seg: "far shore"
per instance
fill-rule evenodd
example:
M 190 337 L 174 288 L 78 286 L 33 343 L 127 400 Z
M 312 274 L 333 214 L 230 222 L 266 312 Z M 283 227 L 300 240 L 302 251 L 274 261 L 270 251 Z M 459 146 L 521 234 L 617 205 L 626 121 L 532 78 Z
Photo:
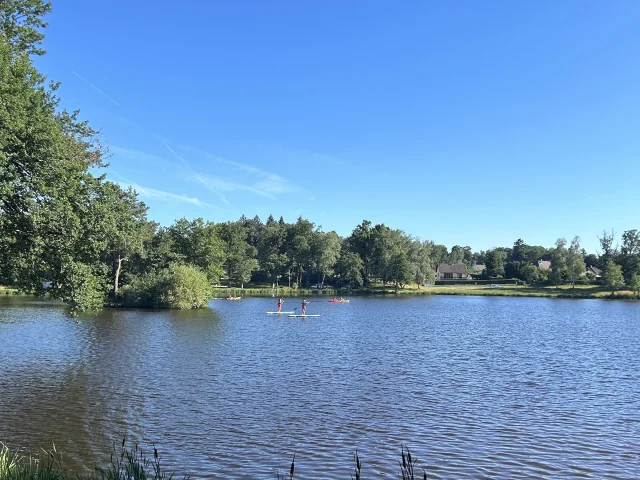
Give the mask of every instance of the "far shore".
M 355 289 L 342 289 L 326 288 L 321 290 L 280 287 L 276 290 L 271 288 L 258 286 L 250 286 L 245 288 L 233 287 L 220 287 L 214 288 L 212 300 L 223 300 L 230 296 L 237 297 L 261 297 L 265 298 L 282 297 L 323 297 L 329 299 L 334 297 L 343 298 L 371 296 L 382 297 L 438 295 L 520 297 L 556 298 L 561 299 L 591 299 L 636 301 L 640 300 L 631 290 L 618 290 L 612 295 L 611 290 L 598 285 L 578 285 L 574 288 L 570 285 L 551 286 L 501 285 L 497 288 L 486 285 L 449 285 L 427 286 L 408 285 L 396 293 L 393 285 Z M 0 286 L 0 296 L 30 295 L 11 287 Z M 105 308 L 128 308 L 122 306 L 112 305 L 105 305 Z
M 496 288 L 489 285 L 451 285 L 421 286 L 415 285 L 408 285 L 398 290 L 397 295 L 449 295 L 482 296 L 535 297 L 554 298 L 601 299 L 638 300 L 637 296 L 630 290 L 616 290 L 613 295 L 611 289 L 596 285 L 576 285 L 574 289 L 571 285 L 550 286 L 510 285 L 501 285 Z M 346 298 L 352 296 L 396 296 L 394 285 L 378 286 L 368 288 L 350 289 L 335 289 L 331 287 L 320 290 L 308 289 L 297 289 L 286 287 L 270 288 L 266 286 L 250 286 L 245 288 L 229 287 L 217 287 L 214 291 L 216 299 L 223 299 L 228 296 L 241 297 L 310 296 L 341 297 Z

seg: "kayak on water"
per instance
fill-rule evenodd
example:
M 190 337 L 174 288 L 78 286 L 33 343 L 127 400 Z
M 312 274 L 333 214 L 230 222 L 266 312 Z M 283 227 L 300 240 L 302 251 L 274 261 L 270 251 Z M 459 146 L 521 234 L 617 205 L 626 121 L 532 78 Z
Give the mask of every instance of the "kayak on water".
M 292 315 L 288 315 L 288 317 L 320 317 L 320 315 L 318 314 L 304 314 L 306 315 L 298 314 L 294 314 Z
M 267 315 L 271 315 L 286 314 L 293 314 L 296 312 L 294 311 L 283 311 L 279 312 L 266 312 Z
M 348 303 L 351 301 L 348 299 L 334 299 L 327 302 L 332 303 Z
M 226 300 L 239 300 L 243 297 L 227 297 Z

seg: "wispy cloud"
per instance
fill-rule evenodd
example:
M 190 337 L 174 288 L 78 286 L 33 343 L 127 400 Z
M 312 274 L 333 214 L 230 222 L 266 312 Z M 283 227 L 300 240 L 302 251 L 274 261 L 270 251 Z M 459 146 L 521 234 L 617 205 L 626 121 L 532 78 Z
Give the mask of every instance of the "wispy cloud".
M 137 192 L 140 197 L 147 198 L 154 198 L 166 201 L 169 201 L 193 204 L 200 207 L 206 207 L 219 208 L 195 197 L 191 197 L 183 194 L 178 194 L 148 187 L 142 186 L 124 177 L 114 170 L 110 171 L 119 179 L 114 182 L 126 189 L 131 188 Z
M 243 191 L 253 193 L 257 195 L 272 199 L 276 199 L 274 195 L 270 193 L 251 186 L 220 177 L 201 176 L 197 179 L 207 186 L 208 186 L 219 191 L 231 192 L 238 191 Z
M 78 78 L 84 82 L 104 97 L 121 109 L 123 109 L 122 105 L 105 93 L 102 90 L 92 83 L 76 72 L 72 71 L 73 74 Z
M 146 132 L 163 145 L 165 149 L 185 167 L 191 178 L 218 196 L 224 204 L 231 205 L 222 192 L 244 191 L 270 199 L 275 199 L 275 195 L 285 193 L 297 191 L 297 188 L 286 179 L 277 174 L 266 171 L 254 166 L 220 157 L 187 145 L 177 145 L 177 148 L 172 147 L 170 141 L 158 135 L 147 130 Z M 243 174 L 243 178 L 249 178 L 250 182 L 244 183 L 240 181 L 221 177 L 202 174 L 191 165 L 184 156 L 180 154 L 179 150 L 187 151 L 230 167 Z M 111 151 L 116 154 L 132 160 L 168 163 L 163 159 L 147 153 L 123 147 L 112 146 Z M 78 73 L 73 71 L 74 75 L 119 108 L 125 110 L 123 106 L 95 85 Z M 159 190 L 138 186 L 149 195 L 159 194 Z M 128 122 L 145 130 L 142 126 L 129 119 L 124 119 Z M 184 199 L 190 199 L 192 197 L 178 196 Z
M 117 146 L 118 145 L 111 145 L 109 148 L 113 154 L 126 159 L 134 161 L 143 162 L 153 163 L 155 165 L 166 165 L 170 163 L 169 161 L 164 158 L 145 152 L 129 148 Z
M 237 190 L 251 191 L 257 194 L 270 197 L 275 199 L 275 194 L 288 193 L 297 191 L 296 186 L 290 183 L 288 180 L 277 174 L 269 172 L 254 166 L 227 159 L 201 150 L 191 146 L 185 145 L 177 145 L 180 149 L 198 154 L 211 161 L 232 167 L 237 170 L 246 173 L 254 181 L 249 184 L 234 183 Z
M 183 203 L 189 203 L 201 207 L 206 207 L 219 208 L 203 201 L 195 197 L 190 197 L 186 195 L 169 192 L 148 187 L 144 187 L 138 184 L 121 181 L 116 181 L 122 188 L 128 188 L 130 187 L 138 193 L 140 197 L 147 198 L 154 198 L 167 201 L 175 201 Z
M 191 166 L 186 160 L 173 149 L 169 145 L 165 140 L 158 135 L 152 134 L 154 138 L 155 138 L 164 145 L 165 148 L 176 158 L 182 162 L 184 166 L 188 169 L 196 180 L 201 184 L 217 195 L 221 200 L 224 203 L 228 205 L 229 203 L 225 196 L 193 168 Z

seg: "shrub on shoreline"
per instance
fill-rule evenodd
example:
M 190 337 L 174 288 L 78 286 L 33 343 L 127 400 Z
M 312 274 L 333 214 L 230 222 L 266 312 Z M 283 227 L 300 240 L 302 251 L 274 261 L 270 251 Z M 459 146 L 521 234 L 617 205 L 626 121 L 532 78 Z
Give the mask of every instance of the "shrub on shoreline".
M 118 305 L 126 307 L 159 308 L 190 309 L 195 308 L 201 308 L 207 305 L 212 296 L 212 292 L 206 274 L 197 268 L 190 265 L 172 264 L 169 268 L 147 273 L 133 279 L 130 285 L 123 288 L 122 302 Z

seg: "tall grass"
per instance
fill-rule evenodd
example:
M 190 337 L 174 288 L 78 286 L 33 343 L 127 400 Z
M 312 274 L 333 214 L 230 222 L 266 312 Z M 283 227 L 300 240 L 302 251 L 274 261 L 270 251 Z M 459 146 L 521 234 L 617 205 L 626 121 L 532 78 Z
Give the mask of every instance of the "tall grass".
M 153 447 L 153 455 L 149 457 L 141 451 L 136 443 L 129 449 L 124 438 L 118 448 L 115 443 L 109 460 L 105 467 L 94 467 L 93 473 L 83 475 L 70 472 L 64 468 L 61 454 L 57 452 L 54 445 L 52 450 L 42 450 L 38 456 L 23 456 L 17 451 L 12 451 L 5 445 L 0 442 L 0 480 L 173 480 L 173 473 L 169 474 L 161 466 L 160 460 L 157 449 Z M 427 479 L 426 471 L 422 468 L 422 474 L 416 472 L 418 464 L 407 447 L 402 446 L 399 462 L 400 471 L 398 476 L 404 480 Z M 354 469 L 351 475 L 351 480 L 360 480 L 366 478 L 366 469 L 357 450 L 353 457 Z M 296 456 L 295 453 L 287 473 L 283 474 L 276 472 L 277 480 L 294 480 L 296 473 Z
M 139 449 L 136 443 L 131 449 L 126 446 L 126 438 L 124 438 L 118 451 L 115 444 L 108 465 L 104 467 L 95 467 L 93 473 L 82 475 L 70 472 L 64 468 L 61 455 L 55 449 L 48 451 L 43 450 L 38 456 L 23 456 L 18 452 L 13 452 L 3 443 L 0 452 L 0 480 L 141 480 L 173 480 L 173 473 L 169 474 L 162 469 L 157 449 L 153 447 L 153 458 L 149 458 Z
M 401 460 L 399 461 L 400 471 L 400 478 L 403 480 L 415 480 L 419 479 L 426 480 L 428 479 L 426 471 L 422 468 L 422 476 L 415 474 L 417 461 L 412 457 L 408 447 L 401 446 Z M 354 467 L 354 471 L 351 475 L 351 480 L 359 480 L 363 479 L 362 474 L 362 465 L 357 449 L 353 457 Z M 295 480 L 295 453 L 288 473 L 281 475 L 279 471 L 277 473 L 277 480 Z

